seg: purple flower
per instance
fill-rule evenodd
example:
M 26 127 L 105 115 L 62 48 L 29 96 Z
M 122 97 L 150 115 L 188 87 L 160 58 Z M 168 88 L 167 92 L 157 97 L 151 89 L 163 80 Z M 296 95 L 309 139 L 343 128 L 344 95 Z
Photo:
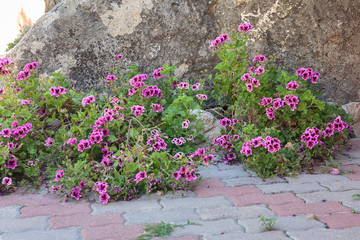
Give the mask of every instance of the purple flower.
M 2 180 L 2 184 L 8 185 L 8 186 L 12 184 L 12 179 L 7 177 L 4 177 Z
M 153 73 L 153 77 L 156 79 L 163 77 L 163 74 L 162 76 L 161 71 L 164 71 L 164 68 L 158 68 L 160 69 L 156 69 Z
M 104 192 L 100 194 L 99 198 L 102 203 L 103 204 L 109 203 L 108 202 L 108 201 L 110 198 L 110 196 L 105 192 Z
M 339 175 L 340 174 L 340 170 L 335 168 L 333 168 L 330 173 L 332 175 Z
M 102 182 L 100 181 L 96 183 L 97 186 L 96 191 L 100 192 L 98 193 L 100 194 L 105 193 L 107 190 L 108 184 L 106 182 Z
M 145 171 L 140 171 L 136 176 L 136 181 L 135 179 L 136 183 L 137 183 L 141 181 L 142 180 L 147 177 L 147 175 Z
M 47 142 L 43 145 L 46 146 L 53 146 L 55 142 L 56 141 L 52 138 L 49 138 L 45 141 Z
M 121 60 L 123 57 L 123 55 L 121 54 L 119 54 L 115 56 L 115 60 Z
M 60 170 L 56 173 L 55 177 L 55 181 L 59 181 L 63 176 L 64 174 L 64 170 Z
M 246 33 L 250 30 L 252 30 L 252 25 L 247 23 L 244 23 L 240 25 L 238 29 L 238 31 L 242 32 L 241 31 Z
M 80 194 L 81 188 L 77 186 L 73 188 L 71 194 L 71 196 L 75 198 L 76 200 L 80 200 L 78 199 L 83 196 Z

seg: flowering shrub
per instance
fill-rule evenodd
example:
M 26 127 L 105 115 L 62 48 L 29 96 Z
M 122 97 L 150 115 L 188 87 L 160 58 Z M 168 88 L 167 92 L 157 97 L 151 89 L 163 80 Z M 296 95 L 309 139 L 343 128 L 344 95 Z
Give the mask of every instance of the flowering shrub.
M 205 158 L 208 165 L 209 157 L 203 153 L 200 158 L 196 155 L 188 157 L 197 150 L 192 142 L 203 138 L 199 133 L 201 129 L 200 120 L 191 111 L 199 108 L 203 101 L 196 99 L 196 94 L 203 94 L 201 81 L 193 84 L 183 81 L 179 82 L 173 74 L 175 68 L 166 65 L 153 73 L 154 80 L 150 80 L 147 74 L 138 73 L 136 67 L 125 73 L 118 71 L 118 65 L 123 57 L 120 53 L 115 58 L 116 64 L 109 69 L 109 75 L 103 79 L 100 85 L 103 91 L 99 93 L 90 87 L 86 90 L 72 88 L 59 73 L 53 73 L 51 78 L 35 78 L 35 71 L 38 66 L 36 62 L 27 64 L 19 74 L 15 72 L 9 59 L 0 59 L 0 174 L 1 178 L 0 193 L 11 191 L 21 183 L 30 182 L 36 185 L 46 183 L 50 191 L 63 197 L 78 200 L 92 191 L 98 194 L 99 200 L 103 203 L 120 199 L 129 200 L 145 193 L 189 188 L 198 177 L 196 168 Z M 181 139 L 181 145 L 171 142 L 174 138 Z
M 215 68 L 219 71 L 214 78 L 214 88 L 213 95 L 224 107 L 224 118 L 219 121 L 224 128 L 224 135 L 220 138 L 214 140 L 214 144 L 219 148 L 225 149 L 224 161 L 237 159 L 243 161 L 246 166 L 258 173 L 263 177 L 269 177 L 273 175 L 284 175 L 312 167 L 315 159 L 322 159 L 327 158 L 336 151 L 341 150 L 345 143 L 348 135 L 351 131 L 350 122 L 350 117 L 340 110 L 339 106 L 332 106 L 320 100 L 321 93 L 316 91 L 314 87 L 320 77 L 319 73 L 310 68 L 301 68 L 292 75 L 280 68 L 275 68 L 272 59 L 259 54 L 247 62 L 246 43 L 253 27 L 249 24 L 241 24 L 237 30 L 234 26 L 230 29 L 229 39 L 215 45 L 213 41 L 211 46 L 221 61 Z

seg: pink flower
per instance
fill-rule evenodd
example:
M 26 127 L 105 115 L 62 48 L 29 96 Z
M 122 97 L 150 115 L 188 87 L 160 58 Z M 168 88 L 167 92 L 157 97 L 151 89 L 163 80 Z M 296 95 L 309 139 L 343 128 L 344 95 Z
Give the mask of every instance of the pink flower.
M 263 55 L 260 55 L 256 56 L 253 60 L 253 62 L 259 61 L 260 62 L 265 62 L 266 61 L 266 57 Z
M 52 138 L 49 138 L 45 141 L 47 142 L 43 145 L 46 146 L 53 146 L 55 142 L 56 141 Z
M 247 23 L 244 23 L 240 25 L 238 29 L 238 31 L 242 32 L 241 31 L 246 33 L 250 30 L 252 30 L 252 25 Z
M 247 91 L 252 92 L 253 88 L 253 85 L 248 83 L 247 85 L 246 83 Z
M 63 176 L 64 174 L 64 170 L 60 170 L 56 173 L 55 177 L 55 181 L 59 181 Z
M 288 83 L 286 88 L 290 90 L 297 90 L 299 86 L 299 85 L 296 81 L 292 81 Z
M 189 122 L 189 120 L 185 120 L 182 124 L 182 128 L 185 129 L 189 127 L 190 120 Z
M 340 170 L 335 168 L 333 168 L 330 173 L 332 175 L 339 175 L 340 174 Z
M 30 103 L 30 101 L 28 100 L 22 100 L 20 105 L 29 105 Z
M 172 172 L 172 176 L 177 180 L 181 177 L 180 172 L 181 171 L 176 171 L 178 172 Z
M 95 101 L 95 97 L 92 95 L 91 94 L 90 96 L 83 98 L 82 102 L 82 106 L 85 107 L 85 105 L 87 105 Z
M 218 49 L 221 45 L 225 43 L 229 38 L 230 37 L 226 34 L 221 34 L 223 35 L 218 36 L 216 39 L 211 42 L 210 47 L 214 47 L 214 50 Z
M 256 74 L 255 72 L 256 75 L 262 75 L 260 74 L 264 73 L 264 67 L 263 69 L 260 65 L 256 70 Z
M 109 75 L 106 77 L 106 81 L 113 81 L 117 79 L 115 75 Z
M 219 123 L 222 127 L 231 126 L 232 122 L 231 120 L 227 118 L 222 118 L 224 119 L 220 119 L 219 122 Z
M 76 200 L 80 200 L 78 199 L 83 196 L 80 194 L 81 188 L 77 186 L 73 188 L 71 194 L 71 196 L 75 198 Z
M 160 69 L 156 69 L 153 73 L 153 77 L 156 79 L 163 77 L 163 74 L 162 76 L 161 71 L 164 71 L 164 68 L 158 68 Z
M 99 198 L 102 203 L 103 204 L 109 203 L 108 202 L 108 201 L 110 198 L 110 196 L 105 192 L 103 192 L 99 197 Z
M 158 112 L 159 112 L 164 109 L 160 104 L 154 104 L 153 102 L 152 107 L 153 105 L 153 111 Z
M 196 97 L 200 100 L 207 100 L 207 95 L 201 94 L 197 94 Z
M 30 71 L 26 70 L 24 71 L 22 71 L 17 74 L 17 76 L 16 80 L 20 81 L 21 80 L 25 80 L 30 77 Z
M 115 56 L 115 60 L 121 60 L 123 57 L 123 55 L 121 54 L 119 54 Z
M 96 183 L 97 186 L 96 191 L 100 192 L 99 193 L 99 194 L 103 193 L 107 191 L 108 184 L 106 182 L 102 182 L 100 181 Z
M 140 171 L 136 176 L 136 181 L 135 179 L 136 183 L 137 183 L 146 178 L 147 176 L 146 172 L 144 171 Z
M 12 184 L 12 179 L 7 177 L 4 177 L 2 180 L 2 184 L 8 185 L 8 186 Z
M 77 140 L 76 138 L 70 138 L 67 142 L 67 144 L 73 145 L 76 144 Z

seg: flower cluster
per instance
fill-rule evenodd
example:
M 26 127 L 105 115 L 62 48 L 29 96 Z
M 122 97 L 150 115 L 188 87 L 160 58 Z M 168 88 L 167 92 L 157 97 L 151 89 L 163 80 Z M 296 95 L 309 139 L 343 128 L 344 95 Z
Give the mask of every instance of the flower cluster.
M 312 83 L 316 84 L 319 77 L 320 77 L 320 73 L 316 72 L 313 72 L 313 69 L 309 68 L 305 69 L 306 68 L 301 68 L 297 70 L 296 73 L 298 76 L 302 76 L 303 81 L 304 80 L 311 79 Z
M 183 82 L 180 83 L 176 86 L 180 89 L 189 89 L 189 83 Z
M 108 185 L 106 182 L 102 182 L 100 181 L 95 183 L 96 191 L 100 194 L 99 198 L 102 203 L 104 204 L 108 203 L 108 201 L 110 198 L 109 194 L 106 193 Z
M 15 140 L 19 140 L 19 139 L 24 137 L 28 134 L 27 133 L 31 131 L 32 125 L 33 124 L 27 123 L 21 126 L 16 127 L 12 129 L 6 128 L 1 131 L 0 134 L 3 138 L 14 137 Z M 13 125 L 13 126 L 17 126 L 17 123 Z
M 247 91 L 252 92 L 252 91 L 254 87 L 256 88 L 260 86 L 260 83 L 258 79 L 254 78 L 252 78 L 250 74 L 246 73 L 241 78 L 243 82 L 246 82 Z M 255 75 L 260 74 L 261 74 L 265 71 L 264 70 L 260 65 L 256 70 L 256 71 Z
M 153 96 L 155 96 L 159 98 L 163 97 L 162 96 L 162 90 L 160 89 L 156 86 L 151 85 L 146 88 L 142 90 L 142 94 L 141 95 L 147 98 L 149 98 Z
M 9 70 L 8 70 L 3 67 L 7 66 L 9 66 L 14 63 L 12 62 L 7 58 L 0 58 L 0 73 L 4 74 L 5 75 L 9 74 L 10 73 Z
M 252 155 L 252 147 L 254 148 L 263 147 L 266 149 L 271 153 L 279 151 L 281 149 L 280 140 L 276 138 L 273 138 L 269 136 L 267 136 L 264 140 L 262 137 L 258 137 L 253 139 L 249 141 L 244 142 L 242 148 L 240 152 L 245 155 L 248 156 Z
M 73 188 L 71 192 L 71 196 L 75 198 L 77 200 L 79 200 L 82 195 L 80 193 L 82 188 L 77 186 Z
M 145 171 L 139 171 L 141 172 L 137 173 L 135 181 L 137 182 L 135 183 L 137 183 L 146 178 L 147 176 L 147 175 Z
M 140 117 L 138 116 L 143 115 L 145 108 L 145 107 L 137 105 L 133 105 L 135 106 L 131 107 L 131 110 L 135 116 L 136 117 Z
M 173 140 L 171 142 L 176 145 L 178 146 L 182 146 L 181 145 L 186 143 L 186 140 L 182 137 L 178 138 L 173 138 Z
M 176 153 L 173 157 L 174 159 L 178 159 L 183 156 L 184 156 L 184 153 L 183 152 L 180 152 Z
M 257 62 L 257 61 L 262 63 L 266 61 L 266 57 L 263 55 L 257 55 L 259 56 L 255 56 L 253 60 L 253 62 Z
M 207 100 L 207 95 L 201 94 L 197 94 L 196 97 L 200 100 Z
M 197 178 L 197 176 L 194 169 L 188 169 L 185 167 L 180 167 L 180 170 L 172 173 L 172 176 L 177 180 L 181 178 L 183 178 L 187 180 L 188 181 L 190 181 Z
M 299 86 L 299 85 L 296 81 L 292 81 L 288 83 L 286 88 L 289 90 L 297 90 Z
M 62 177 L 63 179 L 64 171 L 65 170 L 58 170 L 55 176 L 55 181 L 59 181 Z
M 143 81 L 148 78 L 148 75 L 146 74 L 140 74 L 138 75 L 137 75 L 130 79 L 129 82 L 132 86 L 136 88 L 140 88 L 146 85 L 145 84 Z
M 95 101 L 95 97 L 92 95 L 89 96 L 82 99 L 82 105 L 84 108 L 86 104 L 87 105 Z
M 294 95 L 286 95 L 284 98 L 284 99 L 289 107 L 291 108 L 291 111 L 294 111 L 295 110 L 297 105 L 299 102 L 298 97 Z
M 249 30 L 252 30 L 252 25 L 247 23 L 245 23 L 241 24 L 238 28 L 238 31 L 247 33 Z
M 55 87 L 51 87 L 50 90 L 50 95 L 54 96 L 59 97 L 64 94 L 66 93 L 66 89 L 63 87 L 58 87 L 60 88 Z
M 327 127 L 324 132 L 324 135 L 329 137 L 333 135 L 335 130 L 337 130 L 337 132 L 340 132 L 344 130 L 344 129 L 349 127 L 347 123 L 345 123 L 342 119 L 341 121 L 341 116 L 338 116 L 334 121 L 333 123 L 327 123 Z
M 86 149 L 87 149 L 91 148 L 91 144 L 89 140 L 85 139 L 81 139 L 78 145 L 78 151 L 82 152 Z
M 197 91 L 200 90 L 199 86 L 200 88 L 200 83 L 195 83 L 197 84 L 192 85 L 192 89 L 193 91 Z
M 223 127 L 230 126 L 232 125 L 232 121 L 231 120 L 227 118 L 224 118 L 219 120 L 219 124 Z
M 167 145 L 163 139 L 158 135 L 154 135 L 153 138 L 148 139 L 147 144 L 148 145 L 152 145 L 152 146 L 155 152 L 156 151 L 161 151 L 161 149 L 166 150 L 166 147 Z
M 48 138 L 45 142 L 44 146 L 53 146 L 55 144 L 55 140 L 52 138 Z
M 164 109 L 160 104 L 156 104 L 152 103 L 153 111 L 158 112 L 162 111 Z
M 70 138 L 67 142 L 67 144 L 71 145 L 75 145 L 77 141 L 77 139 L 75 138 Z
M 222 136 L 213 140 L 213 145 L 222 145 L 220 146 L 224 149 L 226 149 L 230 152 L 232 151 L 233 145 L 231 142 L 232 141 L 238 141 L 240 137 L 237 135 L 232 135 L 234 136 L 228 135 L 222 135 Z
M 22 100 L 20 104 L 20 106 L 25 105 L 29 105 L 30 104 L 30 100 Z
M 229 36 L 227 34 L 223 34 L 219 36 L 214 40 L 212 41 L 210 46 L 215 48 L 213 49 L 215 50 L 217 49 L 229 39 Z
M 8 162 L 7 168 L 15 169 L 18 165 L 17 164 L 17 160 L 15 156 L 11 155 L 9 155 L 9 158 L 7 164 Z
M 156 69 L 153 73 L 153 77 L 156 79 L 163 77 L 163 74 L 162 76 L 161 71 L 164 71 L 164 68 L 158 68 L 160 69 Z
M 189 127 L 190 121 L 189 120 L 185 120 L 182 124 L 182 128 L 185 129 Z
M 24 80 L 30 77 L 30 75 L 31 71 L 35 69 L 38 65 L 38 63 L 37 62 L 34 62 L 26 64 L 23 71 L 20 71 L 17 75 L 17 76 L 16 80 L 21 81 L 19 80 Z
M 116 80 L 117 79 L 115 75 L 108 75 L 105 80 L 110 82 Z
M 318 140 L 319 138 L 321 133 L 319 129 L 315 127 L 311 128 L 313 129 L 307 128 L 304 133 L 301 137 L 301 142 L 307 143 L 306 144 L 306 146 L 311 149 L 320 142 Z

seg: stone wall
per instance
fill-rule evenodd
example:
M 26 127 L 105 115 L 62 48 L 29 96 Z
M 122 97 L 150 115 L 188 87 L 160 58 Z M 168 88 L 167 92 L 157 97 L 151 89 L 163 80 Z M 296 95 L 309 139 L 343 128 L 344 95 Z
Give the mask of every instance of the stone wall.
M 225 31 L 226 26 L 248 22 L 252 24 L 255 30 L 250 34 L 249 51 L 250 56 L 260 53 L 267 56 L 275 54 L 278 65 L 288 64 L 290 73 L 301 67 L 311 67 L 322 74 L 318 87 L 324 92 L 326 101 L 341 103 L 360 101 L 360 78 L 357 72 L 360 67 L 360 1 L 355 0 L 205 0 L 65 0 L 51 11 L 44 15 L 10 54 L 11 59 L 21 66 L 30 61 L 38 61 L 41 67 L 40 72 L 47 73 L 61 69 L 69 78 L 79 81 L 82 85 L 97 82 L 100 77 L 104 77 L 106 68 L 113 63 L 114 54 L 124 53 L 124 65 L 135 64 L 148 74 L 165 63 L 174 64 L 180 67 L 179 77 L 187 77 L 200 74 L 201 70 L 212 69 L 218 61 L 209 48 L 210 41 Z

